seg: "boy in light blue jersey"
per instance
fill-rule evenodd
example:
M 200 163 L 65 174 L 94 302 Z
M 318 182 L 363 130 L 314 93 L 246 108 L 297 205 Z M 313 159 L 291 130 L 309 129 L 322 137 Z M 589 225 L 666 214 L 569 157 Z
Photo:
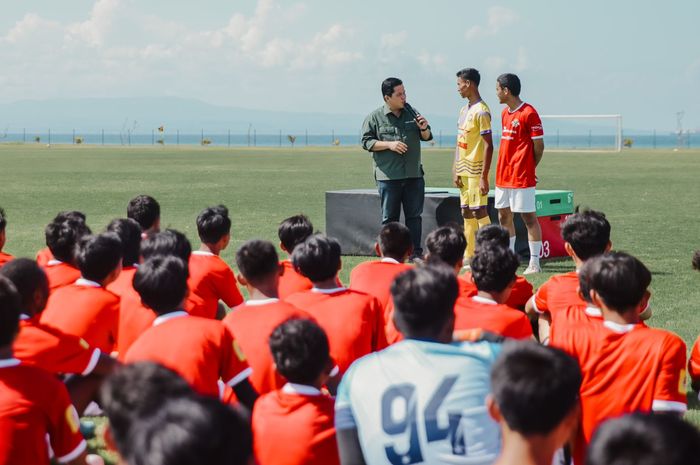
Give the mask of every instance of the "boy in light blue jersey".
M 394 322 L 406 339 L 384 350 L 365 356 L 351 365 L 340 385 L 336 402 L 336 427 L 341 464 L 397 465 L 446 463 L 475 465 L 492 464 L 500 451 L 501 439 L 498 424 L 489 417 L 485 404 L 490 388 L 490 369 L 500 351 L 501 344 L 495 341 L 451 342 L 455 318 L 453 308 L 459 290 L 454 271 L 445 266 L 426 266 L 406 271 L 397 277 L 391 288 L 395 306 Z

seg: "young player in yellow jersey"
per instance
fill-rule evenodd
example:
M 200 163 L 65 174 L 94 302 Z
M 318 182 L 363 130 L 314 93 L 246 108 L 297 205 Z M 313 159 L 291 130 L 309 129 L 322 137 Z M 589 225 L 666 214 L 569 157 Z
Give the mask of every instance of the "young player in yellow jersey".
M 460 188 L 460 197 L 467 247 L 465 254 L 465 263 L 474 255 L 476 237 L 476 233 L 479 228 L 490 224 L 487 208 L 487 197 L 489 190 L 489 183 L 488 178 L 493 152 L 490 109 L 481 98 L 478 88 L 480 77 L 478 70 L 471 68 L 466 68 L 457 72 L 457 89 L 462 98 L 468 99 L 468 104 L 461 109 L 458 124 L 457 144 L 453 166 L 453 176 L 454 184 Z

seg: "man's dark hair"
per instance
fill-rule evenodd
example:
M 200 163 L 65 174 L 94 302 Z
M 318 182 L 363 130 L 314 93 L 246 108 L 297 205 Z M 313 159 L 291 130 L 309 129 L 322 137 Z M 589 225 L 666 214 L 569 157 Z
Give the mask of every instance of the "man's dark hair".
M 428 255 L 427 255 L 429 263 L 442 262 L 453 267 L 462 259 L 467 245 L 465 237 L 460 228 L 455 225 L 450 224 L 439 228 L 433 231 L 426 237 L 425 244 Z
M 194 392 L 188 383 L 176 372 L 159 364 L 152 362 L 139 362 L 121 366 L 110 375 L 102 385 L 100 392 L 101 405 L 108 417 L 112 436 L 118 449 L 124 456 L 132 452 L 129 441 L 130 433 L 133 425 L 137 423 L 141 417 L 148 417 L 160 409 L 165 400 L 175 398 L 196 396 Z
M 491 292 L 501 292 L 516 279 L 516 274 L 519 264 L 519 260 L 516 254 L 508 248 L 498 247 L 485 247 L 476 252 L 471 261 L 471 271 L 474 282 L 480 291 Z
M 700 250 L 696 250 L 693 255 L 692 261 L 692 265 L 693 269 L 700 271 Z
M 269 338 L 269 346 L 278 372 L 290 382 L 307 385 L 313 385 L 326 368 L 330 359 L 328 339 L 323 329 L 316 323 L 307 319 L 290 319 L 280 324 L 274 329 Z
M 244 278 L 254 286 L 274 274 L 279 274 L 279 260 L 275 246 L 271 242 L 262 240 L 250 240 L 243 244 L 238 250 L 236 254 L 236 261 L 239 271 Z
M 131 452 L 124 457 L 129 465 L 179 465 L 212 464 L 243 465 L 249 463 L 252 453 L 252 433 L 249 425 L 244 418 L 230 407 L 213 398 L 199 396 L 166 399 L 159 410 L 149 416 L 140 418 L 132 427 L 133 432 L 130 436 Z
M 25 311 L 31 306 L 37 289 L 41 289 L 47 297 L 49 293 L 48 280 L 46 274 L 38 265 L 35 261 L 27 258 L 16 258 L 3 266 L 0 270 L 0 276 L 3 276 L 11 281 L 19 295 L 21 302 L 22 310 Z
M 410 269 L 398 275 L 391 286 L 391 293 L 395 307 L 394 318 L 398 329 L 407 337 L 415 333 L 421 333 L 432 332 L 437 336 L 447 322 L 454 314 L 454 306 L 458 293 L 458 286 L 457 279 L 453 271 L 443 264 L 438 264 Z
M 640 412 L 609 420 L 601 424 L 594 434 L 587 453 L 586 465 L 683 465 L 696 464 L 700 458 L 700 432 L 686 421 L 673 415 L 658 413 L 644 414 Z
M 0 276 L 0 347 L 4 347 L 11 346 L 19 330 L 19 316 L 21 312 L 21 302 L 20 297 L 12 282 L 4 276 Z
M 107 227 L 107 231 L 114 233 L 120 238 L 122 246 L 122 263 L 125 267 L 134 265 L 139 262 L 141 238 L 141 227 L 135 220 L 128 218 L 115 219 L 110 222 Z
M 78 244 L 83 237 L 91 234 L 90 228 L 86 225 L 84 221 L 73 218 L 65 218 L 58 221 L 53 221 L 46 226 L 45 231 L 45 235 L 46 243 L 54 258 L 62 262 L 71 264 L 75 263 Z
M 309 279 L 313 282 L 323 281 L 335 277 L 341 265 L 341 248 L 339 243 L 336 239 L 328 237 L 322 234 L 316 234 L 311 236 L 304 242 L 295 248 L 291 258 L 294 268 L 301 274 Z
M 491 389 L 493 398 L 509 428 L 525 436 L 549 434 L 577 405 L 582 376 L 578 363 L 573 357 L 558 349 L 541 345 L 533 341 L 510 341 L 505 343 L 502 351 L 493 366 L 491 374 Z
M 480 83 L 480 75 L 479 71 L 473 68 L 466 68 L 459 70 L 456 74 L 456 76 L 465 81 L 470 81 L 475 83 L 477 87 Z
M 62 211 L 57 214 L 52 221 L 55 222 L 62 222 L 69 219 L 86 222 L 86 216 L 84 212 L 73 210 L 68 211 Z
M 127 208 L 127 217 L 133 219 L 139 223 L 143 231 L 150 229 L 160 217 L 160 205 L 153 197 L 146 195 L 138 195 L 129 201 Z
M 186 296 L 188 288 L 187 286 L 188 270 L 187 266 L 179 257 L 171 255 L 157 255 L 151 257 L 140 265 L 134 276 L 133 283 L 134 288 L 139 294 L 143 303 L 158 314 L 168 313 L 178 309 Z
M 652 279 L 651 273 L 643 263 L 634 257 L 623 252 L 613 252 L 596 256 L 586 261 L 579 273 L 579 281 L 581 289 L 590 291 L 595 290 L 610 309 L 620 313 L 624 313 L 636 307 L 641 301 Z
M 219 205 L 214 207 L 208 207 L 199 214 L 196 220 L 197 227 L 199 236 L 201 241 L 206 244 L 214 244 L 218 242 L 225 236 L 230 233 L 231 227 L 231 222 L 228 210 L 224 205 Z
M 382 82 L 381 87 L 382 96 L 388 97 L 392 96 L 396 87 L 401 85 L 404 83 L 400 79 L 393 77 L 389 77 Z
M 413 246 L 413 243 L 410 234 L 410 230 L 404 225 L 398 222 L 392 222 L 385 224 L 381 229 L 377 241 L 380 249 L 383 256 L 393 258 L 397 260 L 403 259 Z
M 6 228 L 7 224 L 7 219 L 5 211 L 1 206 L 0 208 L 0 233 L 4 232 Z
M 521 91 L 521 83 L 519 78 L 517 75 L 510 73 L 501 74 L 501 75 L 496 79 L 501 88 L 507 88 L 513 96 L 518 97 Z
M 171 229 L 166 229 L 148 237 L 141 242 L 141 255 L 144 260 L 156 255 L 173 255 L 181 259 L 187 264 L 189 260 L 192 250 L 190 242 L 184 234 L 178 231 Z
M 490 224 L 477 230 L 475 242 L 475 249 L 480 249 L 484 247 L 490 247 L 492 246 L 505 248 L 509 248 L 510 242 L 510 234 L 507 229 L 497 224 Z
M 570 244 L 577 256 L 584 261 L 594 256 L 604 253 L 610 241 L 611 226 L 603 213 L 593 210 L 582 210 L 575 213 L 567 218 L 561 227 L 561 232 L 563 240 Z
M 122 245 L 118 236 L 114 233 L 109 232 L 91 236 L 87 236 L 82 239 L 80 243 L 77 259 L 77 263 L 83 278 L 97 282 L 101 282 L 106 278 L 119 266 L 122 260 Z
M 313 234 L 313 226 L 308 217 L 302 214 L 293 216 L 282 221 L 278 228 L 278 236 L 282 245 L 287 252 L 291 254 L 296 246 L 304 241 Z

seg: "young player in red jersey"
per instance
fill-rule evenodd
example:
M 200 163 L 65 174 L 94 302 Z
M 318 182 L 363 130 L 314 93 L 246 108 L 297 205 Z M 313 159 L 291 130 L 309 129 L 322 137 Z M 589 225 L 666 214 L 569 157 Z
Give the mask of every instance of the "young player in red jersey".
M 122 271 L 115 281 L 111 283 L 107 286 L 107 290 L 121 297 L 133 291 L 133 277 L 136 271 L 139 261 L 141 237 L 141 229 L 139 225 L 135 220 L 129 219 L 115 219 L 108 224 L 107 228 L 107 232 L 115 233 L 120 239 L 122 246 Z
M 685 373 L 686 363 L 686 346 L 681 338 L 669 331 L 647 327 L 639 318 L 639 309 L 643 304 L 647 287 L 651 281 L 651 273 L 639 260 L 627 254 L 614 252 L 589 259 L 582 268 L 581 276 L 587 278 L 590 298 L 602 313 L 604 322 L 578 322 L 575 331 L 566 331 L 566 337 L 559 340 L 557 345 L 578 359 L 583 375 L 581 390 L 582 424 L 574 449 L 575 463 L 584 463 L 585 449 L 595 429 L 602 421 L 628 412 L 641 411 L 671 412 L 682 413 L 686 411 Z
M 76 257 L 78 244 L 82 238 L 90 234 L 90 230 L 85 223 L 76 217 L 63 217 L 59 214 L 57 218 L 45 228 L 46 243 L 54 258 L 48 261 L 44 269 L 47 275 L 49 282 L 50 294 L 60 288 L 74 283 L 80 276 L 80 271 L 77 266 Z
M 221 299 L 230 309 L 244 302 L 243 298 L 237 286 L 236 278 L 233 272 L 226 262 L 219 257 L 220 253 L 228 246 L 230 239 L 231 220 L 228 215 L 228 209 L 222 205 L 215 207 L 206 208 L 197 218 L 197 230 L 202 243 L 200 250 L 192 252 L 189 261 L 189 273 L 188 286 L 190 290 L 184 309 L 192 315 L 221 320 L 225 314 L 225 309 L 218 304 Z
M 308 312 L 326 332 L 330 341 L 331 355 L 338 365 L 341 375 L 355 359 L 387 346 L 382 308 L 380 302 L 374 297 L 364 293 L 346 288 L 338 285 L 337 274 L 341 267 L 341 251 L 339 243 L 334 239 L 318 234 L 308 238 L 304 243 L 297 246 L 292 255 L 292 261 L 296 270 L 311 280 L 314 286 L 311 290 L 296 293 L 286 298 L 287 302 Z
M 91 345 L 108 354 L 114 350 L 117 341 L 119 312 L 119 297 L 104 288 L 117 278 L 121 270 L 121 243 L 117 235 L 112 233 L 104 233 L 84 238 L 81 242 L 77 260 L 82 277 L 71 285 L 58 289 L 52 294 L 44 311 L 41 315 L 41 323 L 54 327 L 66 333 L 83 338 Z
M 582 376 L 577 361 L 560 350 L 542 346 L 534 342 L 506 343 L 491 372 L 491 394 L 487 399 L 487 406 L 492 417 L 501 424 L 503 446 L 495 465 L 550 465 L 554 463 L 566 463 L 552 459 L 577 429 L 579 414 L 578 398 Z
M 292 319 L 281 324 L 273 331 L 269 339 L 269 348 L 279 371 L 289 381 L 282 388 L 262 396 L 255 405 L 252 419 L 255 456 L 259 465 L 339 465 L 338 447 L 336 442 L 334 422 L 334 399 L 321 391 L 334 365 L 329 355 L 329 344 L 324 330 L 312 321 L 305 319 Z
M 0 276 L 0 464 L 50 464 L 51 455 L 60 463 L 85 464 L 86 443 L 81 434 L 78 415 L 70 401 L 65 386 L 51 374 L 35 367 L 27 366 L 13 356 L 12 343 L 19 329 L 20 297 L 11 282 L 6 278 Z
M 252 372 L 249 380 L 258 393 L 263 394 L 282 387 L 286 382 L 275 368 L 269 348 L 267 339 L 276 326 L 291 318 L 310 318 L 309 314 L 280 299 L 277 292 L 281 268 L 278 262 L 278 256 L 273 244 L 267 241 L 251 240 L 242 245 L 236 254 L 236 260 L 239 271 L 238 280 L 248 290 L 249 298 L 246 302 L 236 307 L 224 318 L 223 323 L 232 332 L 246 357 Z
M 544 147 L 542 123 L 539 116 L 534 108 L 520 99 L 521 84 L 517 75 L 507 73 L 500 75 L 497 79 L 496 91 L 499 102 L 506 105 L 502 112 L 502 135 L 496 172 L 495 206 L 498 210 L 500 223 L 510 231 L 510 248 L 515 249 L 515 230 L 513 220 L 513 213 L 519 213 L 528 230 L 528 241 L 530 253 L 530 262 L 524 274 L 540 272 L 539 256 L 542 246 L 541 229 L 537 218 L 535 188 L 537 181 L 535 170 L 542 158 Z
M 295 247 L 303 242 L 313 234 L 313 226 L 308 217 L 304 215 L 297 215 L 286 219 L 281 222 L 278 228 L 278 236 L 280 240 L 280 248 L 291 257 Z M 311 289 L 313 286 L 310 280 L 296 271 L 292 265 L 291 258 L 280 262 L 282 269 L 278 290 L 280 298 L 284 299 L 290 295 L 298 292 Z
M 0 268 L 6 263 L 12 260 L 14 257 L 11 255 L 2 251 L 6 243 L 6 231 L 7 221 L 5 211 L 0 207 Z
M 127 208 L 127 218 L 135 220 L 140 225 L 142 232 L 142 238 L 144 239 L 160 231 L 160 205 L 153 197 L 146 195 L 138 195 L 129 201 Z
M 189 315 L 181 308 L 187 293 L 187 265 L 177 256 L 154 256 L 141 264 L 134 278 L 134 286 L 144 303 L 158 315 L 151 328 L 145 331 L 130 347 L 125 358 L 126 363 L 141 361 L 154 361 L 174 370 L 189 382 L 195 391 L 203 395 L 219 398 L 220 394 L 219 379 L 232 388 L 242 404 L 251 409 L 257 395 L 248 380 L 251 371 L 242 352 L 238 347 L 229 331 L 218 321 Z
M 398 222 L 392 222 L 384 225 L 381 229 L 375 245 L 375 251 L 382 260 L 359 263 L 350 273 L 350 288 L 372 295 L 378 299 L 385 310 L 390 302 L 390 287 L 396 275 L 412 267 L 404 262 L 413 254 L 413 244 L 409 229 L 404 225 Z
M 57 214 L 51 222 L 58 223 L 62 222 L 68 219 L 74 219 L 81 222 L 86 223 L 86 218 L 85 214 L 79 211 L 64 211 Z M 48 246 L 37 252 L 36 259 L 37 264 L 43 268 L 47 266 L 48 262 L 54 259 L 54 257 L 51 251 Z

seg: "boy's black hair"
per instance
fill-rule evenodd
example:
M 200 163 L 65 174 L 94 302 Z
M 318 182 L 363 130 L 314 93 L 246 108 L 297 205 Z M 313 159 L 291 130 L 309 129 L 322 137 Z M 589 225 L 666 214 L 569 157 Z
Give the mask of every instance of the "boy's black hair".
M 341 248 L 339 243 L 336 239 L 328 237 L 322 234 L 316 234 L 311 236 L 304 242 L 295 248 L 291 258 L 294 268 L 301 274 L 309 279 L 313 282 L 319 282 L 332 278 L 336 276 L 341 264 Z
M 464 68 L 457 72 L 456 76 L 465 81 L 470 81 L 474 83 L 478 86 L 480 82 L 480 75 L 479 71 L 473 68 Z
M 133 219 L 139 223 L 143 231 L 150 229 L 160 217 L 160 205 L 153 197 L 146 195 L 138 195 L 129 201 L 127 208 L 127 217 Z
M 122 263 L 124 267 L 131 266 L 139 262 L 141 238 L 142 231 L 140 226 L 135 220 L 126 218 L 115 219 L 110 222 L 107 227 L 107 231 L 117 234 L 121 241 L 122 245 Z
M 404 83 L 398 78 L 392 77 L 388 77 L 382 82 L 381 87 L 382 97 L 390 97 L 393 95 L 395 87 L 402 85 Z
M 475 249 L 478 250 L 484 247 L 489 247 L 493 246 L 496 247 L 509 248 L 510 242 L 510 234 L 507 229 L 497 224 L 490 224 L 477 230 L 475 242 Z
M 156 255 L 173 255 L 178 257 L 187 264 L 192 250 L 190 242 L 184 234 L 178 231 L 171 229 L 166 229 L 148 237 L 141 242 L 141 255 L 144 260 Z
M 578 363 L 573 357 L 558 349 L 541 345 L 533 341 L 507 341 L 493 366 L 491 374 L 491 387 L 493 398 L 509 428 L 523 435 L 545 435 L 553 431 L 577 405 L 582 376 Z
M 287 218 L 281 222 L 278 228 L 278 236 L 282 245 L 287 252 L 291 254 L 296 246 L 304 241 L 313 234 L 313 225 L 306 215 L 301 214 Z
M 202 211 L 198 216 L 196 222 L 199 236 L 201 241 L 206 244 L 214 244 L 218 242 L 225 236 L 230 233 L 231 227 L 231 221 L 228 210 L 225 206 L 220 205 L 213 207 L 209 207 Z
M 465 250 L 467 245 L 466 239 L 461 229 L 456 224 L 448 224 L 433 231 L 426 237 L 425 246 L 428 253 L 427 257 L 429 263 L 442 262 L 452 267 L 456 266 L 459 261 L 463 259 Z
M 593 210 L 579 210 L 568 218 L 561 226 L 561 232 L 563 240 L 570 244 L 577 256 L 584 261 L 594 256 L 604 253 L 610 241 L 611 226 L 606 218 L 604 213 Z
M 171 255 L 159 255 L 151 257 L 140 265 L 134 276 L 133 283 L 134 288 L 139 294 L 143 303 L 159 315 L 177 310 L 186 296 L 188 289 L 187 285 L 188 273 L 187 265 L 178 257 Z
M 6 228 L 7 224 L 7 217 L 5 211 L 1 206 L 0 208 L 0 233 L 4 232 Z
M 195 395 L 190 385 L 176 372 L 159 364 L 152 362 L 139 362 L 121 366 L 110 375 L 102 385 L 99 395 L 102 407 L 108 417 L 112 436 L 120 453 L 127 454 L 131 452 L 129 445 L 130 432 L 134 424 L 138 423 L 140 417 L 146 417 L 152 415 L 160 409 L 165 400 L 173 398 L 190 397 Z
M 250 240 L 243 244 L 238 250 L 236 254 L 236 261 L 240 274 L 249 282 L 254 286 L 274 274 L 279 274 L 279 260 L 275 246 L 271 242 L 262 240 Z
M 35 261 L 27 258 L 16 258 L 3 266 L 0 270 L 0 275 L 10 280 L 13 284 L 20 297 L 23 312 L 30 307 L 35 295 L 36 291 L 41 288 L 47 297 L 49 293 L 48 280 L 46 274 L 38 265 Z
M 449 319 L 454 316 L 454 306 L 458 293 L 458 286 L 457 279 L 453 271 L 443 264 L 438 264 L 410 269 L 398 275 L 391 285 L 391 293 L 395 308 L 394 317 L 398 328 L 407 338 L 413 334 L 431 332 L 437 337 Z
M 588 450 L 586 465 L 682 465 L 697 464 L 700 459 L 700 434 L 697 429 L 686 421 L 677 416 L 661 413 L 635 413 L 609 420 L 601 424 L 594 434 Z
M 53 221 L 46 226 L 45 231 L 46 244 L 53 255 L 59 261 L 71 264 L 75 263 L 79 243 L 83 237 L 91 234 L 90 228 L 86 225 L 84 221 L 74 218 L 65 218 L 58 221 Z
M 643 263 L 634 257 L 623 252 L 613 252 L 593 257 L 585 262 L 579 273 L 579 281 L 582 292 L 595 290 L 610 309 L 620 313 L 624 313 L 636 307 L 641 301 L 652 279 L 651 273 Z
M 183 465 L 208 464 L 246 465 L 252 457 L 252 433 L 248 422 L 238 413 L 228 406 L 213 398 L 198 396 L 167 399 L 158 410 L 148 417 L 141 418 L 132 426 L 133 432 L 130 437 L 131 451 L 125 458 L 130 465 Z
M 696 250 L 693 255 L 692 261 L 692 265 L 693 269 L 700 271 L 700 250 Z
M 512 282 L 516 279 L 516 274 L 519 264 L 519 260 L 516 254 L 508 248 L 494 246 L 480 249 L 471 259 L 471 271 L 474 282 L 480 291 L 491 292 L 501 292 Z
M 0 276 L 0 347 L 4 347 L 11 346 L 19 330 L 19 316 L 21 312 L 21 302 L 20 297 L 12 282 L 4 276 Z
M 377 239 L 377 242 L 383 256 L 393 258 L 397 260 L 402 260 L 414 246 L 410 234 L 410 230 L 404 225 L 398 222 L 391 222 L 384 225 L 381 229 Z
M 282 323 L 275 328 L 269 338 L 269 346 L 278 372 L 290 382 L 307 385 L 312 385 L 324 371 L 327 367 L 330 359 L 328 339 L 323 329 L 316 323 L 307 319 L 291 319 Z
M 84 223 L 86 222 L 86 216 L 83 212 L 75 210 L 68 211 L 61 211 L 53 218 L 52 222 L 57 222 L 59 223 L 68 220 L 73 220 L 80 221 Z
M 507 88 L 514 97 L 519 97 L 521 90 L 521 83 L 519 78 L 517 75 L 510 73 L 501 74 L 501 75 L 496 79 L 501 88 Z
M 77 257 L 77 264 L 83 278 L 100 283 L 112 273 L 120 264 L 122 260 L 122 245 L 118 236 L 114 233 L 109 232 L 90 236 L 86 236 L 81 240 Z

